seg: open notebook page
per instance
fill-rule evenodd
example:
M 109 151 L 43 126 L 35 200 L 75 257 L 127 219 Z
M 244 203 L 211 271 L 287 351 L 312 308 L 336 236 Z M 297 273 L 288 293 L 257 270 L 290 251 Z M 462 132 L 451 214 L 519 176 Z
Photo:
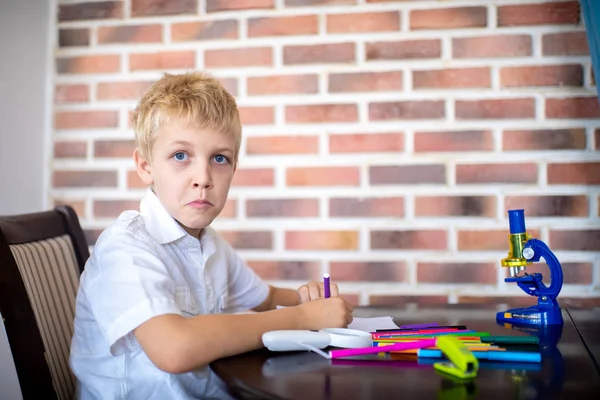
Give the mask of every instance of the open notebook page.
M 382 317 L 367 317 L 369 318 L 361 317 L 354 317 L 352 323 L 348 325 L 348 329 L 352 329 L 359 330 L 367 332 L 374 332 L 380 329 L 400 329 L 393 321 L 392 317 L 388 316 Z M 276 309 L 282 308 L 286 308 L 283 306 L 277 306 Z

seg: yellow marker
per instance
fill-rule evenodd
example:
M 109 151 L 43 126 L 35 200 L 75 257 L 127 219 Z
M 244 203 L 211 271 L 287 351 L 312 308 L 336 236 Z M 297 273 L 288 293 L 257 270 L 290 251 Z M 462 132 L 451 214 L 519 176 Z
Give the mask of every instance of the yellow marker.
M 459 340 L 451 336 L 442 336 L 437 338 L 436 345 L 443 353 L 448 358 L 449 362 L 439 362 L 434 364 L 434 368 L 438 371 L 461 379 L 470 379 L 475 378 L 478 372 L 478 361 L 469 349 Z

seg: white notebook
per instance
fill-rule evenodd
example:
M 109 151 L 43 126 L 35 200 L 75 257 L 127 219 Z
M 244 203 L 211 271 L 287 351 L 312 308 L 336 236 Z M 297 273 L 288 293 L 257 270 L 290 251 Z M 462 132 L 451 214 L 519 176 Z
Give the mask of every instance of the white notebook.
M 372 317 L 366 318 L 354 317 L 352 323 L 348 325 L 348 328 L 368 332 L 374 332 L 380 329 L 399 329 L 390 316 L 386 316 L 382 317 Z

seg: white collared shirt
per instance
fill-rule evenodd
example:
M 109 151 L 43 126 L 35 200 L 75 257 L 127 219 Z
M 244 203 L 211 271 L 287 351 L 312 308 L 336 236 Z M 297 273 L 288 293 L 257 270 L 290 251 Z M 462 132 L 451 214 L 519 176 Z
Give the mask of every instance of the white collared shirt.
M 140 204 L 140 211 L 126 211 L 100 235 L 82 274 L 76 302 L 76 312 L 70 358 L 70 365 L 79 382 L 78 399 L 161 399 L 228 398 L 218 385 L 208 368 L 184 374 L 169 374 L 155 367 L 138 343 L 132 331 L 143 323 L 156 316 L 167 314 L 190 316 L 240 311 L 256 307 L 267 298 L 269 287 L 244 262 L 231 247 L 210 227 L 206 228 L 200 240 L 189 235 L 168 213 L 150 188 Z

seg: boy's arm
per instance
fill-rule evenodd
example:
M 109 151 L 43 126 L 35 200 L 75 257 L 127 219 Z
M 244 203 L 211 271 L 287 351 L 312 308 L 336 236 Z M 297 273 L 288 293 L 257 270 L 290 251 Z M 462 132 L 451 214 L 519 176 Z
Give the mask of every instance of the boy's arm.
M 189 372 L 206 365 L 217 359 L 257 349 L 263 347 L 262 340 L 263 333 L 274 330 L 303 329 L 322 329 L 328 327 L 346 327 L 352 320 L 352 307 L 341 298 L 331 298 L 312 301 L 298 306 L 251 314 L 203 315 L 188 318 L 173 314 L 162 315 L 150 319 L 134 330 L 136 338 L 151 361 L 160 369 L 173 374 Z
M 284 307 L 294 306 L 300 304 L 300 298 L 299 293 L 295 290 L 284 288 L 280 288 L 272 286 L 269 286 L 269 293 L 265 301 L 256 307 L 251 310 L 259 312 L 273 310 L 278 306 L 286 306 Z

